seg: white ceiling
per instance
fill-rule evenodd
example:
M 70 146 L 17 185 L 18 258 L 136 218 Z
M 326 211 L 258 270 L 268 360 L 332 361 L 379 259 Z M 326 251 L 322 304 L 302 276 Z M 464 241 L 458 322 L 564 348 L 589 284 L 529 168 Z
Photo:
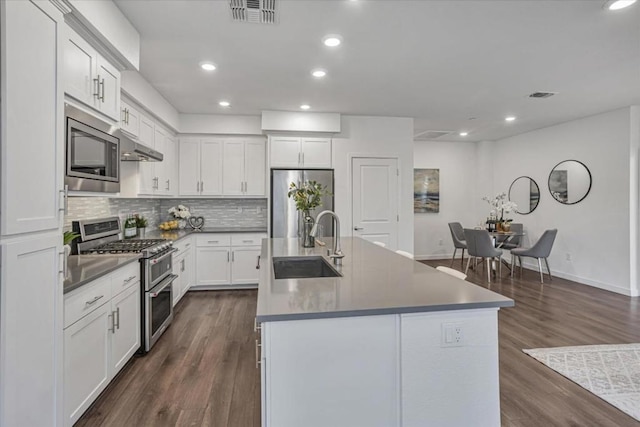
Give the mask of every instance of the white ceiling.
M 352 115 L 415 117 L 415 134 L 428 130 L 467 130 L 470 134 L 465 139 L 455 134 L 440 139 L 477 141 L 497 139 L 640 102 L 640 3 L 613 13 L 601 8 L 605 0 L 417 1 L 278 0 L 279 22 L 273 26 L 232 21 L 228 1 L 174 1 L 114 0 L 141 35 L 141 73 L 179 112 L 257 115 L 263 110 L 298 110 L 302 103 L 310 104 L 313 111 L 342 113 Z M 322 36 L 333 33 L 343 35 L 344 43 L 333 50 L 321 44 Z M 219 68 L 211 74 L 200 70 L 198 63 L 211 59 Z M 559 92 L 549 99 L 530 99 L 526 96 L 535 91 Z M 309 72 L 318 66 L 329 72 L 323 80 L 314 79 Z M 230 100 L 232 108 L 226 109 L 217 106 L 220 99 Z M 509 125 L 502 119 L 510 113 L 519 118 Z

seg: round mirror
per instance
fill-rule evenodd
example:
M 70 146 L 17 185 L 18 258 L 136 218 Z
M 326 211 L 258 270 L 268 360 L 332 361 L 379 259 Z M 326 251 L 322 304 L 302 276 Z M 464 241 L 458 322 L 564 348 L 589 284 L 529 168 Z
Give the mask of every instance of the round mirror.
M 539 187 L 535 180 L 527 176 L 522 176 L 515 179 L 510 186 L 508 196 L 510 201 L 516 203 L 517 207 L 516 212 L 525 215 L 534 211 L 538 205 L 540 198 L 540 192 Z
M 553 198 L 557 201 L 563 204 L 575 204 L 583 200 L 588 194 L 590 190 L 592 181 L 591 175 L 589 169 L 582 162 L 574 160 L 566 160 L 556 165 L 550 173 L 548 181 L 549 190 Z

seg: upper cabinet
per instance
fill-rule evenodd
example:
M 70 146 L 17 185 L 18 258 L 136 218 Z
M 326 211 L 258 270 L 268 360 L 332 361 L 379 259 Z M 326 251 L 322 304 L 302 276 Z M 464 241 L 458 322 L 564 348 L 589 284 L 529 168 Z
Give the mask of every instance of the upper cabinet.
M 140 127 L 140 114 L 137 109 L 136 109 L 129 104 L 124 101 L 121 101 L 120 126 L 121 130 L 133 137 L 139 137 Z
M 332 142 L 330 138 L 285 137 L 270 137 L 270 167 L 275 168 L 332 168 Z
M 169 133 L 149 119 L 141 115 L 140 118 L 140 134 L 139 141 L 163 154 L 163 160 L 160 162 L 151 161 L 147 162 L 140 162 L 139 171 L 139 189 L 138 193 L 142 195 L 154 195 L 169 196 L 177 194 L 177 189 L 175 175 L 175 142 L 173 138 Z
M 235 139 L 197 138 L 185 138 L 180 141 L 179 154 L 180 196 L 265 196 L 266 156 L 265 142 L 261 141 L 255 141 Z
M 64 51 L 64 68 L 63 72 L 65 93 L 86 105 L 100 112 L 106 116 L 116 121 L 120 121 L 120 72 L 100 55 L 80 36 L 72 30 L 67 27 Z

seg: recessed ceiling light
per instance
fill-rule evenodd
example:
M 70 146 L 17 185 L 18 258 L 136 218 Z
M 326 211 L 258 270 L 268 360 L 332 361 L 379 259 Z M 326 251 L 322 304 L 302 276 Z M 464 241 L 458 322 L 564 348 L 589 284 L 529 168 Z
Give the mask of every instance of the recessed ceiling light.
M 303 110 L 309 110 L 311 108 L 310 105 L 304 104 L 299 106 L 301 107 L 300 108 Z
M 230 106 L 230 102 L 226 101 L 221 101 L 220 100 L 219 105 L 223 107 L 228 107 Z
M 326 46 L 331 47 L 335 47 L 340 45 L 342 41 L 342 37 L 339 35 L 335 35 L 331 34 L 333 35 L 328 35 L 323 38 L 323 42 Z
M 201 62 L 200 65 L 203 70 L 208 71 L 212 71 L 216 70 L 216 66 L 213 63 L 209 62 Z
M 510 122 L 517 120 L 515 116 L 507 116 L 506 118 L 505 116 L 505 121 Z
M 627 7 L 630 6 L 636 2 L 636 0 L 608 0 L 604 5 L 603 7 L 609 10 L 619 10 Z
M 317 78 L 321 78 L 326 76 L 326 71 L 321 69 L 317 69 L 312 71 L 312 75 Z
M 467 136 L 468 134 L 468 132 L 460 132 L 459 135 L 463 137 Z

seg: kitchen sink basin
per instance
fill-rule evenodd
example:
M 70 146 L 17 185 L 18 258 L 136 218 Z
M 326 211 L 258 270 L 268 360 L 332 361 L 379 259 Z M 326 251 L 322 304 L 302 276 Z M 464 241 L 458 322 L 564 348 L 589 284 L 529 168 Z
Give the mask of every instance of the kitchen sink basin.
M 311 278 L 336 277 L 343 276 L 335 270 L 323 257 L 317 256 L 312 257 L 274 257 L 273 260 L 275 279 Z

